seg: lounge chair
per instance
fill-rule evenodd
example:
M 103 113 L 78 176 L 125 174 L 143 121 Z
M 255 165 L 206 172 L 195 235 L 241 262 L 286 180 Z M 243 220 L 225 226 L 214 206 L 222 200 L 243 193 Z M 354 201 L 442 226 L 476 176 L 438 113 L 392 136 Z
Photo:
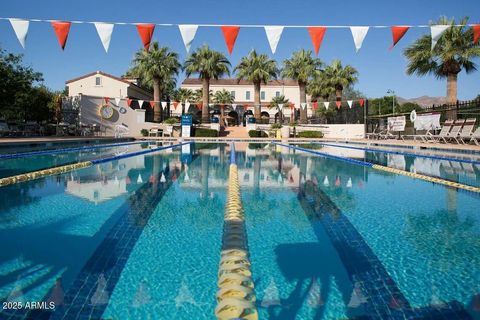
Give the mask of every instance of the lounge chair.
M 166 126 L 165 131 L 164 129 L 163 134 L 162 136 L 164 137 L 168 136 L 169 137 L 173 137 L 173 126 Z
M 480 146 L 480 125 L 475 131 L 470 138 L 470 140 L 469 142 L 473 141 L 475 144 Z
M 443 140 L 446 142 L 445 138 L 447 137 L 453 126 L 454 121 L 452 120 L 446 120 L 438 135 L 428 135 L 426 136 L 427 142 L 440 142 L 438 141 Z
M 463 139 L 470 139 L 473 133 L 476 122 L 476 118 L 468 118 L 470 119 L 466 119 L 462 128 L 457 137 L 451 137 L 458 143 L 465 143 Z
M 385 140 L 390 139 L 396 139 L 398 136 L 394 134 L 393 134 L 388 130 L 386 131 L 378 134 L 378 138 L 379 140 L 381 139 Z
M 460 120 L 456 120 L 451 130 L 446 137 L 443 138 L 444 142 L 453 141 L 459 143 L 457 139 L 458 138 L 460 133 L 462 130 L 463 126 L 465 123 L 465 119 L 458 119 Z
M 149 137 L 157 137 L 161 136 L 162 132 L 163 134 L 163 130 L 162 130 L 158 127 L 152 127 L 149 131 Z

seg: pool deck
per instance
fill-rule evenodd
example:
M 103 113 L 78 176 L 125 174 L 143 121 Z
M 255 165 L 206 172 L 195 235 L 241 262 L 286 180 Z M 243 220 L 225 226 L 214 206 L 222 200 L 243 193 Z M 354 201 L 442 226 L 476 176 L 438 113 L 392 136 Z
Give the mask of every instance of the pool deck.
M 31 145 L 57 143 L 95 143 L 111 141 L 113 142 L 115 141 L 119 142 L 120 141 L 134 140 L 134 137 L 116 138 L 112 136 L 108 136 L 82 137 L 67 137 L 50 136 L 46 137 L 0 137 L 0 147 L 14 146 L 19 145 Z

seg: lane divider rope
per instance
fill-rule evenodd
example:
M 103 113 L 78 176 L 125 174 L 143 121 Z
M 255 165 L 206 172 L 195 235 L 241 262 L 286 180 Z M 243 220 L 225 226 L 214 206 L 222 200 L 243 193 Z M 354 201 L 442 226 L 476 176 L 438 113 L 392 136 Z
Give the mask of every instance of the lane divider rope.
M 310 153 L 320 155 L 325 157 L 352 163 L 353 164 L 361 165 L 372 168 L 377 170 L 406 176 L 434 183 L 440 184 L 445 186 L 459 189 L 476 193 L 480 193 L 480 188 L 459 183 L 443 179 L 415 173 L 371 163 L 332 155 L 325 153 L 307 149 L 299 147 L 272 142 L 274 144 L 283 146 L 294 149 L 299 150 Z
M 8 177 L 2 178 L 0 180 L 0 187 L 6 186 L 22 182 L 38 179 L 44 177 L 68 172 L 89 167 L 98 164 L 111 161 L 135 156 L 154 152 L 170 148 L 178 147 L 185 144 L 189 144 L 192 142 L 188 142 L 184 143 L 167 146 L 164 146 L 157 148 L 116 156 L 100 159 L 89 161 L 82 162 L 56 167 L 26 173 Z
M 256 298 L 254 291 L 254 282 L 252 278 L 251 265 L 249 258 L 243 208 L 241 203 L 240 186 L 239 184 L 234 145 L 232 143 L 229 172 L 229 179 L 227 201 L 224 217 L 224 228 L 221 254 L 218 275 L 218 289 L 216 294 L 217 304 L 215 311 L 215 316 L 219 319 L 223 320 L 230 319 L 239 319 L 258 320 L 258 313 L 255 306 Z
M 401 155 L 412 156 L 420 158 L 427 158 L 439 160 L 442 160 L 458 162 L 474 164 L 479 164 L 480 166 L 480 161 L 464 159 L 453 158 L 449 157 L 439 156 L 424 155 L 411 152 L 392 151 L 388 150 L 371 148 L 363 147 L 347 146 L 327 143 L 319 142 L 313 142 L 315 144 L 340 148 L 369 151 L 390 154 L 396 154 Z

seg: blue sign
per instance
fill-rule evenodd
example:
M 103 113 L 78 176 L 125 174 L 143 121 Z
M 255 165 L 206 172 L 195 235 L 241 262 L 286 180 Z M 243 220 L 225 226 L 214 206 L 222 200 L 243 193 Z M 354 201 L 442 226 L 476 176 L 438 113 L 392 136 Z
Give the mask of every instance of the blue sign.
M 182 115 L 181 120 L 181 125 L 184 126 L 192 126 L 193 122 L 192 120 L 192 116 L 190 115 Z

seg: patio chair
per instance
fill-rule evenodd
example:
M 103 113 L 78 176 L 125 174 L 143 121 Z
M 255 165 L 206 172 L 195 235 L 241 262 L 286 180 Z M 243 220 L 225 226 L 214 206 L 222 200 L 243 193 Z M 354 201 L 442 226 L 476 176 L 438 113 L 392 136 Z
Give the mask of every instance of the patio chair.
M 470 119 L 466 119 L 462 128 L 457 137 L 452 137 L 456 142 L 460 144 L 460 142 L 464 144 L 465 144 L 464 140 L 462 139 L 469 139 L 473 133 L 476 122 L 476 118 L 468 118 Z
M 438 135 L 426 135 L 425 137 L 427 142 L 438 142 L 443 139 L 444 141 L 445 137 L 447 137 L 453 126 L 454 121 L 452 120 L 446 120 Z
M 172 137 L 173 135 L 173 126 L 167 126 L 163 132 L 162 136 L 164 137 L 169 136 L 167 137 Z
M 459 119 L 457 120 L 456 120 L 452 127 L 451 131 L 449 132 L 447 136 L 443 138 L 443 140 L 446 144 L 449 141 L 454 141 L 458 143 L 457 137 L 458 138 L 461 131 L 465 122 L 465 119 Z
M 431 130 L 432 132 L 432 128 L 429 129 L 424 132 L 426 133 L 421 134 L 405 135 L 401 135 L 401 138 L 404 142 L 406 138 L 411 138 L 415 141 L 417 141 L 417 139 L 421 139 L 419 140 L 424 143 L 427 142 L 428 142 L 428 140 L 432 135 Z
M 158 137 L 163 133 L 163 129 L 162 131 L 159 127 L 152 127 L 151 129 L 150 127 L 149 133 L 149 137 Z
M 378 134 L 378 138 L 379 140 L 381 139 L 385 140 L 390 139 L 396 139 L 398 136 L 394 134 L 393 134 L 388 130 L 386 131 Z
M 468 142 L 472 142 L 472 140 L 475 144 L 480 146 L 480 125 L 475 131 L 470 138 L 470 141 Z

